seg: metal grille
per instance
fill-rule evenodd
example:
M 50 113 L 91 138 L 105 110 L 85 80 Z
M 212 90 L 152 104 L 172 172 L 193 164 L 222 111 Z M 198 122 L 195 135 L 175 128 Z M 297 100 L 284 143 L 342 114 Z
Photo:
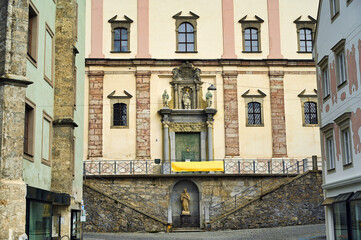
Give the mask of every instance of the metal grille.
M 317 104 L 314 102 L 305 102 L 304 105 L 305 124 L 318 124 L 317 111 Z
M 113 105 L 113 125 L 116 126 L 127 126 L 127 105 L 123 103 L 117 103 Z
M 253 125 L 258 124 L 262 124 L 261 117 L 261 104 L 257 102 L 251 102 L 249 103 L 248 104 L 248 124 Z

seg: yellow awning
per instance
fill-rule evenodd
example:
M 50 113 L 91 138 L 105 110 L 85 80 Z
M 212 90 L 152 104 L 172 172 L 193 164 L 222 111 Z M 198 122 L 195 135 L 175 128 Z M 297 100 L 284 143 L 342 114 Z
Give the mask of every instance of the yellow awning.
M 175 172 L 190 172 L 209 171 L 224 171 L 224 165 L 223 161 L 203 161 L 201 162 L 172 162 L 172 171 Z

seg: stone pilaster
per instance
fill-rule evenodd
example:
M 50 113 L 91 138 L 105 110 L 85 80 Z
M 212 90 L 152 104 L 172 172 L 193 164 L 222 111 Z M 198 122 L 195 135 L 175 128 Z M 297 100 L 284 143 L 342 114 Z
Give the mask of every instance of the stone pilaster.
M 138 71 L 135 73 L 136 79 L 136 155 L 137 159 L 150 159 L 151 155 L 150 150 L 150 83 L 151 71 Z
M 28 0 L 14 0 L 12 1 L 0 1 L 0 103 L 0 239 L 14 240 L 19 238 L 19 236 L 25 233 L 26 199 L 26 186 L 23 180 L 24 127 L 26 86 L 31 83 L 26 78 L 26 67 L 28 16 Z
M 283 80 L 284 72 L 282 71 L 274 71 L 270 70 L 269 73 L 270 89 L 271 111 L 272 135 L 272 153 L 273 157 L 287 157 L 287 152 L 286 131 L 285 115 L 284 94 L 284 78 Z
M 223 71 L 224 105 L 224 118 L 225 124 L 224 122 L 225 130 L 225 153 L 226 157 L 229 156 L 239 156 L 239 131 L 238 108 L 237 85 L 237 79 L 238 73 L 235 71 Z
M 97 157 L 102 157 L 103 153 L 102 128 L 103 130 L 103 87 L 104 71 L 91 71 L 88 73 L 89 81 L 89 116 L 88 139 L 88 158 Z

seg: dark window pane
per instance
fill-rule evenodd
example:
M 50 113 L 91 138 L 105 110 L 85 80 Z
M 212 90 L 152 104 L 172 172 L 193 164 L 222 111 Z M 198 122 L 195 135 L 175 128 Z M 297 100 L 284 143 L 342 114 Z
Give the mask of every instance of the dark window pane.
M 335 240 L 338 240 L 349 239 L 348 236 L 348 230 L 347 217 L 346 202 L 340 202 L 342 203 L 337 203 L 333 205 L 334 217 L 334 224 L 335 236 Z
M 358 201 L 352 201 L 350 204 L 351 219 L 352 229 L 352 240 L 357 240 L 361 239 L 361 200 L 356 200 Z

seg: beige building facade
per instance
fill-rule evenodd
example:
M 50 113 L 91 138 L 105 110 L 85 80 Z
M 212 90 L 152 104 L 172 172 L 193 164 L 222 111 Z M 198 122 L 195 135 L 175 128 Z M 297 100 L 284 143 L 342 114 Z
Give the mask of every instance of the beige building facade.
M 89 105 L 87 109 L 84 154 L 87 160 L 144 160 L 181 161 L 178 151 L 187 151 L 187 145 L 181 141 L 182 132 L 187 143 L 194 136 L 200 139 L 192 159 L 209 160 L 238 159 L 244 160 L 275 159 L 301 159 L 320 154 L 315 68 L 312 58 L 312 41 L 318 2 L 312 0 L 302 3 L 279 0 L 259 0 L 246 3 L 237 0 L 185 1 L 181 2 L 150 0 L 127 1 L 93 0 L 87 7 L 87 18 L 86 73 Z M 171 117 L 179 110 L 186 110 L 182 97 L 189 89 L 191 97 L 190 111 L 182 113 L 178 121 Z M 207 89 L 211 86 L 212 102 L 208 107 L 206 101 Z M 169 96 L 165 105 L 162 96 L 165 90 Z M 169 107 L 173 113 L 169 115 L 161 112 Z M 207 109 L 215 109 L 208 120 Z M 197 108 L 201 112 L 187 119 Z M 192 71 L 189 76 L 185 73 L 178 76 L 178 72 Z M 171 116 L 170 124 L 165 116 Z M 182 86 L 180 79 L 185 81 Z

